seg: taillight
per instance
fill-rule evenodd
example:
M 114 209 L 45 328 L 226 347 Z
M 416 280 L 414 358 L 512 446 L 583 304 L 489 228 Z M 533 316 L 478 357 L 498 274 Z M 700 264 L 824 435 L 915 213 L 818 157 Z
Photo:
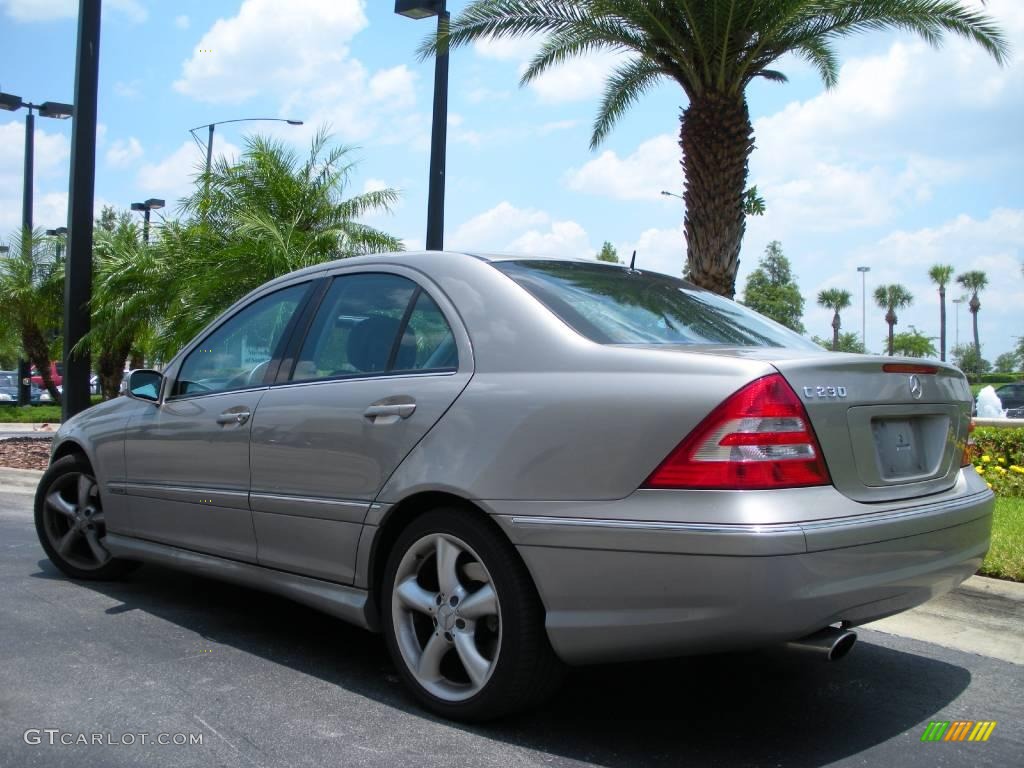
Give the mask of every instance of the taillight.
M 721 404 L 683 440 L 643 484 L 648 488 L 727 489 L 768 489 L 825 485 L 830 483 L 830 477 L 804 407 L 781 374 L 773 374 L 757 380 L 736 392 Z

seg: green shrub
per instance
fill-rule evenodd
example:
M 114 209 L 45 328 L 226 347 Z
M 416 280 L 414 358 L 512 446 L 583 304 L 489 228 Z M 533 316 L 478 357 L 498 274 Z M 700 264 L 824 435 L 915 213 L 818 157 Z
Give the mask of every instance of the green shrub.
M 991 488 L 1000 496 L 1024 496 L 1024 429 L 1005 429 L 978 427 L 973 434 L 974 447 L 972 451 L 973 463 L 978 472 L 988 483 Z
M 1024 379 L 1024 372 L 1010 373 L 996 373 L 985 373 L 981 374 L 969 373 L 965 374 L 970 384 L 991 384 L 995 385 L 1014 382 Z

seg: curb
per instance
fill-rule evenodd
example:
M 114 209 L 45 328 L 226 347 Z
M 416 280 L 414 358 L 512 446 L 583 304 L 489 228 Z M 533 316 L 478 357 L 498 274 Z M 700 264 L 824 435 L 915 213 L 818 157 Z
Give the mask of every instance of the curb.
M 864 625 L 864 628 L 923 641 L 945 647 L 998 659 L 1019 665 L 1024 665 L 1024 584 L 973 575 L 955 590 L 909 611 Z
M 60 426 L 60 422 L 42 422 L 34 423 L 12 422 L 0 422 L 0 432 L 23 433 L 37 433 L 49 435 L 56 433 Z

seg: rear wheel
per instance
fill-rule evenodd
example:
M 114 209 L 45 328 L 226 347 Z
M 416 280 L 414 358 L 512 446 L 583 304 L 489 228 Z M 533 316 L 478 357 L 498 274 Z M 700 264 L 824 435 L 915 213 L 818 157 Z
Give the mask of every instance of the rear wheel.
M 42 477 L 35 497 L 35 525 L 40 542 L 52 563 L 67 575 L 77 579 L 108 580 L 119 578 L 137 567 L 137 563 L 114 558 L 105 546 L 106 522 L 97 482 L 90 466 L 83 456 L 68 455 L 53 463 Z
M 432 511 L 415 520 L 401 535 L 392 550 L 385 574 L 381 614 L 388 647 L 401 676 L 420 702 L 441 716 L 468 721 L 483 720 L 531 707 L 553 691 L 560 680 L 561 666 L 550 647 L 544 627 L 544 611 L 526 569 L 507 540 L 487 522 L 461 509 L 445 508 Z

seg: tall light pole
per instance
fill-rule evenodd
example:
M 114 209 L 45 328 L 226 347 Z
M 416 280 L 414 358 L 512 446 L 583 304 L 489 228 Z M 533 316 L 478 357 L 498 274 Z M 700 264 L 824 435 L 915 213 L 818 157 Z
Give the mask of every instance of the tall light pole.
M 46 230 L 46 235 L 52 238 L 57 238 L 55 241 L 55 259 L 59 262 L 62 255 L 64 242 L 63 238 L 67 236 L 68 231 L 66 227 L 59 227 Z
M 139 203 L 132 203 L 130 207 L 132 211 L 140 211 L 144 213 L 144 244 L 149 245 L 150 219 L 150 211 L 160 209 L 165 206 L 165 200 L 161 199 L 151 198 L 143 202 Z
M 862 344 L 864 348 L 864 353 L 868 352 L 866 340 L 866 274 L 872 269 L 867 266 L 861 266 L 856 269 L 862 276 Z
M 32 247 L 33 215 L 34 151 L 34 129 L 35 117 L 33 110 L 38 111 L 40 116 L 58 119 L 65 119 L 72 116 L 73 107 L 67 104 L 49 101 L 38 104 L 23 101 L 22 97 L 0 92 L 0 110 L 15 111 L 24 107 L 28 110 L 25 121 L 23 188 L 22 215 L 22 247 L 26 260 Z M 28 405 L 30 400 L 30 387 L 28 383 L 30 376 L 29 363 L 23 358 L 19 358 L 18 365 L 19 373 L 18 406 Z
M 445 191 L 448 106 L 449 58 L 448 45 L 446 45 L 436 54 L 428 199 L 426 250 L 443 250 L 444 244 Z M 395 13 L 415 20 L 437 16 L 438 37 L 447 30 L 450 19 L 445 0 L 396 0 Z
M 92 273 L 93 217 L 95 191 L 95 173 L 101 10 L 101 0 L 80 0 L 77 33 L 75 83 L 75 112 L 72 130 L 68 223 L 69 237 L 65 267 L 64 358 L 62 416 L 65 421 L 90 406 L 90 359 L 88 355 L 74 354 L 75 347 L 90 330 L 91 322 L 90 312 Z
M 200 147 L 202 147 L 202 142 L 195 133 L 199 129 L 204 128 L 208 128 L 208 135 L 205 147 L 206 156 L 205 167 L 205 171 L 208 177 L 212 166 L 212 156 L 215 127 L 219 125 L 241 122 L 268 121 L 273 122 L 284 122 L 290 125 L 297 126 L 303 125 L 303 121 L 299 120 L 279 118 L 240 118 L 238 119 L 226 120 L 198 126 L 188 130 L 193 138 Z

